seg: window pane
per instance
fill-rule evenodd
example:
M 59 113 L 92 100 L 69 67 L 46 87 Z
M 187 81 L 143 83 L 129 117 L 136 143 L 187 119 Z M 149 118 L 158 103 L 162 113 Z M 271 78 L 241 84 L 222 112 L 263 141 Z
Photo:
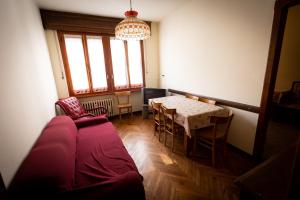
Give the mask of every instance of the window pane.
M 142 87 L 143 83 L 142 63 L 141 56 L 140 41 L 128 41 L 128 51 L 129 67 L 130 77 L 131 87 Z
M 65 42 L 68 60 L 71 76 L 72 81 L 73 89 L 76 94 L 84 93 L 88 93 L 89 91 L 89 85 L 87 75 L 86 66 L 82 42 L 82 37 L 78 35 L 65 35 Z
M 89 58 L 91 72 L 93 87 L 93 91 L 97 92 L 106 91 L 107 91 L 107 84 L 106 73 L 104 57 L 102 41 L 101 37 L 93 36 L 88 36 L 87 38 L 87 42 Z
M 110 39 L 111 52 L 112 56 L 112 60 L 114 77 L 114 84 L 116 89 L 128 88 L 128 80 L 126 62 L 125 55 L 125 51 L 124 44 L 122 40 Z

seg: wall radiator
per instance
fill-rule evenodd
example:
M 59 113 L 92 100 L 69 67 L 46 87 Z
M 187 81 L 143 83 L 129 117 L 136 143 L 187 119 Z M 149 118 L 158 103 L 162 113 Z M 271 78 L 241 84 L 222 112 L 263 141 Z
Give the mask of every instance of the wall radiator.
M 88 110 L 91 109 L 101 106 L 105 107 L 107 109 L 108 113 L 107 112 L 108 116 L 109 117 L 113 116 L 113 99 L 111 98 L 108 98 L 104 99 L 99 99 L 87 101 L 81 101 L 82 106 L 86 109 Z M 91 113 L 95 115 L 100 115 L 99 111 L 97 110 L 96 110 Z

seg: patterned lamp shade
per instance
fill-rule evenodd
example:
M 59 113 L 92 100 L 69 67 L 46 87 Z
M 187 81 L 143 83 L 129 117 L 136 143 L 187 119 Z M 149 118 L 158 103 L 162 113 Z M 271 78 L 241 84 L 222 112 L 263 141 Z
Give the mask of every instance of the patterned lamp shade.
M 115 31 L 115 35 L 117 39 L 126 40 L 143 40 L 149 38 L 151 33 L 149 25 L 143 21 L 137 18 L 138 12 L 131 10 L 130 11 L 126 11 L 125 14 L 126 18 L 123 20 L 116 26 Z

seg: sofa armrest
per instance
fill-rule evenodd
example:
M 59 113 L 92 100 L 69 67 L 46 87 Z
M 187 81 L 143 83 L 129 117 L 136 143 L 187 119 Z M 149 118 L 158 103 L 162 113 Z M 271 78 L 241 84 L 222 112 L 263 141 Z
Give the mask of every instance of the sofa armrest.
M 289 147 L 285 150 L 279 154 L 272 157 L 267 160 L 239 177 L 233 183 L 238 186 L 241 191 L 241 195 L 240 199 L 250 199 L 248 198 L 244 198 L 242 197 L 252 196 L 252 199 L 262 199 L 266 200 L 271 199 L 286 199 L 287 195 L 289 188 L 288 188 L 291 180 L 292 172 L 292 167 L 294 163 L 296 144 Z
M 101 124 L 107 122 L 108 122 L 107 115 L 105 114 L 103 115 L 92 117 L 84 118 L 80 118 L 76 120 L 74 120 L 75 124 L 77 128 L 82 128 L 88 126 L 99 124 Z

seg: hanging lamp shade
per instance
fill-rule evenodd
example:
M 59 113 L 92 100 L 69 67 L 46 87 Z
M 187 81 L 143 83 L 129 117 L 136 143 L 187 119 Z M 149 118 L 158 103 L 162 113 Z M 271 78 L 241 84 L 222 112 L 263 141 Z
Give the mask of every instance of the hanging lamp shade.
M 138 12 L 131 9 L 131 0 L 130 2 L 130 11 L 126 11 L 125 14 L 125 19 L 123 20 L 116 26 L 115 31 L 115 35 L 117 39 L 126 40 L 143 40 L 149 38 L 151 33 L 149 25 L 143 21 L 137 18 Z

